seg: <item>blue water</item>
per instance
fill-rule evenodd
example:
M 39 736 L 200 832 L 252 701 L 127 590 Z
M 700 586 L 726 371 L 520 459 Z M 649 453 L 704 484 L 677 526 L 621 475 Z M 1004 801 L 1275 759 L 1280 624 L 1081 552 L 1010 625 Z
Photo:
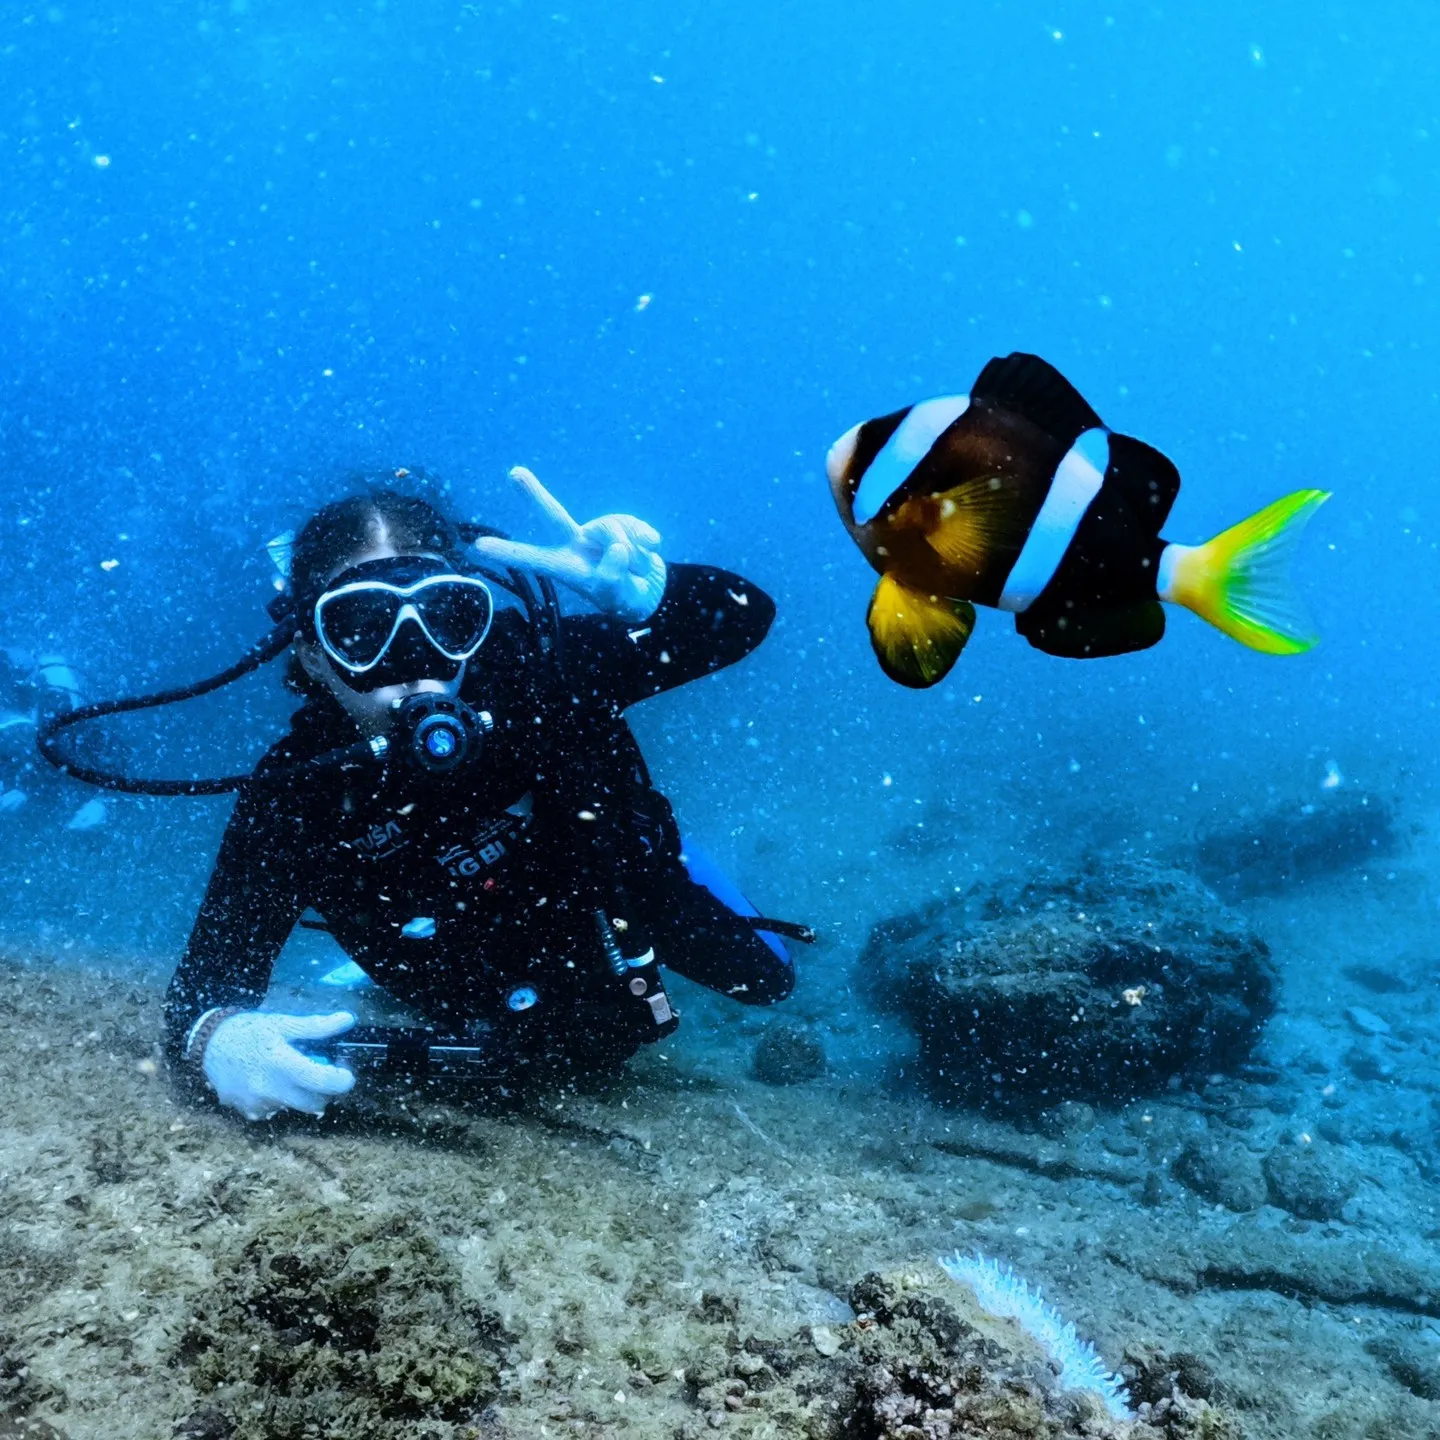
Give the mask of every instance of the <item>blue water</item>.
M 843 887 L 872 841 L 936 798 L 962 806 L 995 844 L 1022 844 L 1029 825 L 1072 827 L 1123 805 L 1131 838 L 1188 829 L 1266 792 L 1304 796 L 1327 766 L 1425 804 L 1433 792 L 1435 557 L 1436 116 L 1430 74 L 1440 22 L 1426 6 L 1172 10 L 1143 7 L 899 5 L 847 16 L 831 7 L 626 6 L 623 15 L 512 5 L 362 6 L 301 19 L 286 5 L 40 7 L 5 26 L 0 304 L 0 589 L 7 644 L 64 652 L 96 695 L 208 674 L 261 632 L 270 572 L 261 546 L 362 467 L 422 465 L 448 482 L 455 507 L 541 540 L 544 526 L 503 476 L 526 462 L 579 514 L 629 509 L 663 531 L 668 555 L 733 565 L 778 596 L 781 620 L 770 642 L 741 670 L 638 715 L 662 780 L 728 863 L 764 874 L 771 908 L 808 907 L 831 933 L 861 921 Z M 837 524 L 821 470 L 827 443 L 856 420 L 968 384 L 987 357 L 1020 347 L 1047 355 L 1114 426 L 1164 448 L 1185 476 L 1168 533 L 1200 540 L 1276 494 L 1311 483 L 1335 490 L 1304 543 L 1297 571 L 1324 645 L 1293 662 L 1253 656 L 1183 614 L 1157 650 L 1104 663 L 1074 664 L 1036 654 L 990 611 L 951 680 L 924 696 L 892 687 L 872 661 L 862 619 L 872 576 Z M 284 719 L 284 698 L 259 681 L 179 715 L 114 733 L 137 762 L 174 773 L 241 768 Z M 159 826 L 204 826 L 194 852 L 166 855 L 193 897 L 224 802 L 121 802 L 136 843 Z M 102 907 L 112 934 L 151 935 L 133 892 Z M 873 908 L 903 908 L 907 883 L 880 868 L 863 876 Z M 794 863 L 757 863 L 749 842 L 770 828 Z M 160 950 L 184 935 L 184 904 L 159 931 Z
M 628 509 L 658 526 L 670 556 L 732 565 L 777 595 L 781 623 L 746 667 L 636 715 L 663 782 L 722 859 L 834 935 L 905 903 L 916 878 L 864 863 L 875 843 L 937 799 L 969 813 L 981 844 L 1022 851 L 1035 827 L 1181 835 L 1266 794 L 1305 797 L 1333 760 L 1343 774 L 1425 804 L 1433 792 L 1435 549 L 1436 123 L 1430 73 L 1440 22 L 1425 6 L 1172 10 L 1143 7 L 900 5 L 848 16 L 829 7 L 626 7 L 622 15 L 510 5 L 361 6 L 304 19 L 285 6 L 237 3 L 121 11 L 50 5 L 6 25 L 1 153 L 7 242 L 0 256 L 0 582 L 6 644 L 64 652 L 93 696 L 208 674 L 261 632 L 270 573 L 262 546 L 362 468 L 422 465 L 448 483 L 454 507 L 536 539 L 549 538 L 504 471 L 526 462 L 580 515 Z M 924 696 L 897 690 L 874 666 L 862 618 L 873 577 L 836 522 L 821 467 L 828 442 L 857 420 L 967 385 L 988 356 L 1021 347 L 1047 355 L 1114 426 L 1160 446 L 1185 477 L 1168 534 L 1198 541 L 1281 492 L 1313 483 L 1335 491 L 1302 547 L 1297 573 L 1324 645 L 1299 661 L 1253 656 L 1184 614 L 1155 651 L 1091 665 L 1037 655 L 990 611 L 951 680 Z M 275 686 L 257 681 L 179 714 L 114 730 L 112 745 L 161 774 L 233 770 L 263 749 L 287 710 Z M 172 912 L 83 876 L 92 911 L 133 949 L 174 953 L 225 802 L 120 802 L 115 809 L 140 850 L 160 827 L 200 827 L 193 846 L 155 861 L 188 887 Z M 766 836 L 791 863 L 753 851 Z
M 752 660 L 635 714 L 660 784 L 762 910 L 814 921 L 825 938 L 795 1002 L 808 1014 L 841 988 L 871 921 L 983 876 L 1101 842 L 1159 851 L 1249 808 L 1318 798 L 1327 772 L 1396 802 L 1407 825 L 1425 827 L 1436 805 L 1437 437 L 1440 361 L 1440 13 L 1426 4 L 939 4 L 481 4 L 77 3 L 11 8 L 0 28 L 0 644 L 63 651 L 93 698 L 211 674 L 262 632 L 270 575 L 262 544 L 338 491 L 354 468 L 422 466 L 445 482 L 451 507 L 535 540 L 548 537 L 505 471 L 529 464 L 578 515 L 633 511 L 663 531 L 667 556 L 732 566 L 777 596 L 780 623 Z M 949 681 L 922 695 L 892 686 L 873 661 L 863 620 L 873 576 L 837 522 L 822 469 L 828 443 L 856 421 L 968 385 L 990 355 L 1040 352 L 1067 374 L 1114 429 L 1143 437 L 1175 459 L 1185 481 L 1166 534 L 1198 542 L 1286 491 L 1315 484 L 1335 492 L 1306 534 L 1295 571 L 1324 643 L 1297 660 L 1256 656 L 1182 613 L 1156 650 L 1103 662 L 1071 663 L 1035 653 L 990 611 Z M 35 935 L 164 975 L 179 954 L 228 802 L 120 800 L 101 838 L 26 830 L 23 853 L 7 841 L 11 937 Z M 186 712 L 115 728 L 111 751 L 156 774 L 242 769 L 274 736 L 289 709 L 274 680 L 255 680 Z M 954 817 L 954 844 L 914 859 L 889 842 L 939 805 Z M 1406 924 L 1435 911 L 1426 875 Z

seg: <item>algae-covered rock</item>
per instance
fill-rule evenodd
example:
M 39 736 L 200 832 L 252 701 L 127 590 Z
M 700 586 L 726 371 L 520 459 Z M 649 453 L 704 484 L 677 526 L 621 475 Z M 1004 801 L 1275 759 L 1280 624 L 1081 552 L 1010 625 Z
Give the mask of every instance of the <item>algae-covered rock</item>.
M 1233 823 L 1212 830 L 1198 840 L 1195 853 L 1196 867 L 1201 877 L 1229 900 L 1279 893 L 1391 855 L 1400 844 L 1393 807 L 1379 796 L 1355 790 L 1334 789 L 1310 798 L 1243 815 Z
M 0 1414 L 0 1440 L 68 1440 L 63 1432 L 41 1419 L 28 1417 L 7 1417 Z
M 921 1042 L 917 1073 L 934 1097 L 1006 1112 L 1036 1113 L 1067 1100 L 1109 1105 L 1160 1089 L 1173 1078 L 1192 1081 L 1242 1065 L 1274 1008 L 1277 974 L 1264 940 L 1187 872 L 1128 858 L 1096 857 L 1075 872 L 1045 871 L 1018 885 L 982 888 L 876 925 L 860 963 L 861 978 L 876 1003 L 908 1020 Z
M 1254 1210 L 1267 1202 L 1268 1190 L 1260 1159 L 1242 1144 L 1234 1141 L 1207 1138 L 1187 1143 L 1174 1162 L 1171 1173 L 1185 1186 L 1206 1200 L 1237 1212 Z
M 1432 1331 L 1406 1333 L 1387 1333 L 1367 1343 L 1366 1350 L 1383 1364 L 1393 1378 L 1418 1398 L 1431 1402 L 1440 1401 L 1440 1344 Z
M 1263 1167 L 1271 1202 L 1302 1219 L 1329 1220 L 1340 1218 L 1344 1205 L 1357 1193 L 1359 1179 L 1342 1148 L 1324 1141 L 1307 1139 L 1279 1145 L 1264 1159 Z
M 246 1245 L 230 1273 L 222 1276 L 216 1295 L 193 1319 L 182 1348 L 197 1390 L 216 1392 L 216 1409 L 233 1423 L 233 1440 L 364 1440 L 413 1433 L 402 1424 L 475 1421 L 497 1394 L 498 1366 L 493 1325 L 464 1307 L 456 1269 L 431 1237 L 409 1220 L 395 1216 L 367 1219 L 336 1211 L 310 1210 L 298 1214 Z M 447 1432 L 415 1429 L 415 1435 Z
M 10 1417 L 13 1424 L 30 1407 L 54 1397 L 55 1391 L 38 1381 L 27 1359 L 16 1342 L 8 1335 L 0 1330 L 0 1417 Z M 0 1428 L 0 1438 L 5 1433 Z
M 752 1063 L 754 1077 L 774 1087 L 801 1084 L 820 1078 L 826 1072 L 826 1058 L 823 1045 L 813 1033 L 797 1025 L 778 1023 L 768 1027 L 757 1044 Z
M 1170 1354 L 1145 1345 L 1136 1345 L 1126 1351 L 1127 1368 L 1130 1373 L 1129 1392 L 1135 1401 L 1157 1404 L 1178 1394 L 1193 1399 L 1210 1400 L 1217 1394 L 1218 1382 L 1211 1366 L 1200 1357 L 1188 1352 Z
M 1143 1406 L 1133 1421 L 1111 1417 L 1098 1396 L 1060 1388 L 1057 1372 L 1038 1345 L 1013 1322 L 983 1313 L 968 1288 L 927 1272 L 871 1272 L 854 1285 L 849 1297 L 857 1318 L 849 1325 L 828 1327 L 823 1345 L 812 1327 L 784 1344 L 750 1342 L 749 1365 L 735 1365 L 736 1373 L 766 1377 L 763 1389 L 734 1381 L 696 1393 L 702 1410 L 718 1401 L 732 1413 L 753 1408 L 768 1432 L 819 1440 L 1113 1440 L 1217 1440 L 1239 1434 L 1226 1413 L 1195 1392 L 1215 1384 L 1201 1362 L 1188 1355 L 1170 1363 L 1156 1359 Z M 723 1427 L 723 1411 L 707 1410 L 704 1426 Z M 699 1437 L 705 1429 L 697 1426 L 680 1433 Z

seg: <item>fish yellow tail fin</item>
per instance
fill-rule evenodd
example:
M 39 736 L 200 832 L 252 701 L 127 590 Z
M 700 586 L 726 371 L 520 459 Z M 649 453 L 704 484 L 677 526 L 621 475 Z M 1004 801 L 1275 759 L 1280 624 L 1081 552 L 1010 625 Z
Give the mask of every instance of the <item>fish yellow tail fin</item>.
M 1184 606 L 1244 645 L 1267 654 L 1298 654 L 1313 648 L 1318 639 L 1288 578 L 1289 558 L 1304 524 L 1330 494 L 1315 488 L 1292 492 L 1200 546 L 1168 545 L 1161 554 L 1157 590 L 1160 599 Z

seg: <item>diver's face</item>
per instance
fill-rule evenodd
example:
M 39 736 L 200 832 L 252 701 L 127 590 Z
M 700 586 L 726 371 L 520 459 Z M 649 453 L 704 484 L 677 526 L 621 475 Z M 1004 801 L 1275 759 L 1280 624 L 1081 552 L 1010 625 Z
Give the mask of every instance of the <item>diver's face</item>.
M 321 644 L 298 631 L 294 638 L 295 650 L 306 673 L 329 691 L 367 740 L 384 735 L 390 727 L 398 703 L 412 695 L 422 693 L 455 695 L 466 671 L 463 662 L 452 676 L 455 667 L 434 651 L 436 676 L 410 680 L 403 684 L 383 685 L 371 690 L 357 689 L 347 682 Z M 390 543 L 388 537 L 383 537 L 375 546 L 356 552 L 324 577 L 326 587 L 341 573 L 370 562 L 398 558 L 402 553 Z M 444 561 L 442 556 L 427 554 L 427 558 Z M 415 625 L 407 623 L 406 629 L 416 630 Z

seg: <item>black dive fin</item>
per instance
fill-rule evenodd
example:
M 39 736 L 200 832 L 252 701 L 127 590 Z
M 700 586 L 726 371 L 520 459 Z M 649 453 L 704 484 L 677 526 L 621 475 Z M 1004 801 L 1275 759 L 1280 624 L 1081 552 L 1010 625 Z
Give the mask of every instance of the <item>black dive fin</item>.
M 1099 417 L 1070 382 L 1043 358 L 1023 352 L 1015 352 L 1008 356 L 991 358 L 970 389 L 971 400 L 981 400 L 1019 412 L 1068 447 L 1081 432 L 1104 425 Z
M 1180 487 L 1180 477 L 1177 468 L 1165 455 L 1142 441 L 1112 432 L 1109 437 L 1109 466 L 1107 470 L 1107 482 L 1117 485 L 1132 512 L 1149 533 L 1157 536 L 1169 514 Z
M 867 616 L 872 646 L 883 670 L 893 681 L 911 688 L 930 688 L 949 672 L 970 637 L 975 621 L 975 608 L 966 601 L 928 595 L 907 587 L 886 573 L 876 587 Z
M 1117 609 L 1066 612 L 1048 609 L 1038 614 L 1034 608 L 1016 616 L 1016 630 L 1034 647 L 1046 653 L 1064 658 L 1084 659 L 1118 655 L 1148 648 L 1157 643 L 1165 633 L 1164 609 L 1158 601 L 1148 601 Z

